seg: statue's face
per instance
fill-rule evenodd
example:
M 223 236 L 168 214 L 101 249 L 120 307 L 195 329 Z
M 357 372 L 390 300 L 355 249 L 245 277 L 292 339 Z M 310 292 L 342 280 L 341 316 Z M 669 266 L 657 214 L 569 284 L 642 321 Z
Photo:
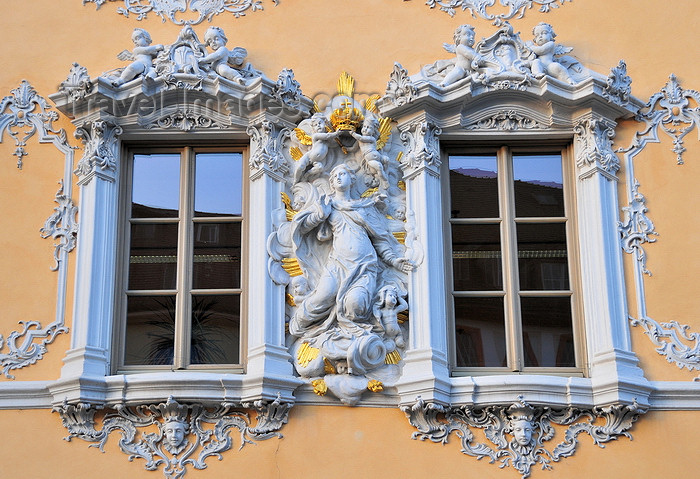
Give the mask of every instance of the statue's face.
M 164 426 L 164 430 L 165 442 L 172 447 L 176 447 L 180 445 L 184 440 L 185 436 L 185 425 L 179 422 L 172 421 L 168 423 Z
M 295 295 L 301 295 L 307 292 L 308 288 L 307 282 L 304 280 L 299 280 L 294 282 L 293 289 Z
M 389 289 L 386 293 L 386 304 L 392 307 L 396 305 L 398 301 L 396 291 L 392 289 Z
M 225 45 L 225 43 L 220 35 L 215 34 L 210 37 L 208 41 L 209 46 L 213 49 L 216 50 Z
M 552 31 L 547 27 L 539 26 L 534 28 L 534 40 L 535 44 L 540 45 L 540 46 L 548 42 L 553 40 Z
M 365 136 L 373 136 L 375 133 L 375 129 L 373 124 L 369 122 L 365 122 L 362 127 L 361 134 Z
M 133 39 L 135 46 L 142 47 L 148 46 L 150 42 L 149 41 L 145 34 L 144 34 L 140 32 L 134 35 Z
M 519 445 L 524 446 L 530 444 L 532 437 L 533 431 L 533 427 L 530 421 L 522 419 L 514 422 L 512 426 L 513 435 L 516 441 Z
M 463 31 L 463 37 L 466 45 L 471 46 L 474 44 L 475 37 L 475 33 L 472 29 L 467 29 Z
M 352 179 L 349 172 L 343 168 L 336 170 L 336 171 L 331 179 L 332 186 L 339 191 L 344 191 L 348 189 L 352 183 Z

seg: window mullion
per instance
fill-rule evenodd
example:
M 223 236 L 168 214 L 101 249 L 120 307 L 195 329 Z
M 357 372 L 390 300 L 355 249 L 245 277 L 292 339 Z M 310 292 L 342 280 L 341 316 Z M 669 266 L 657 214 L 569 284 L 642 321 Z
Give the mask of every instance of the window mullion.
M 190 295 L 191 279 L 191 264 L 193 247 L 192 243 L 193 233 L 193 196 L 194 174 L 194 153 L 192 148 L 187 147 L 181 155 L 180 179 L 181 178 L 180 188 L 178 254 L 177 311 L 176 317 L 175 336 L 174 368 L 183 369 L 189 365 L 190 359 L 190 350 L 189 346 L 191 335 L 191 299 Z
M 520 316 L 520 305 L 518 293 L 519 289 L 516 227 L 515 222 L 512 162 L 510 150 L 506 147 L 502 147 L 498 153 L 498 167 L 499 195 L 502 200 L 500 204 L 503 266 L 503 277 L 505 293 L 504 304 L 506 315 L 506 329 L 508 348 L 508 357 L 509 367 L 515 371 L 521 371 L 523 367 L 523 349 Z

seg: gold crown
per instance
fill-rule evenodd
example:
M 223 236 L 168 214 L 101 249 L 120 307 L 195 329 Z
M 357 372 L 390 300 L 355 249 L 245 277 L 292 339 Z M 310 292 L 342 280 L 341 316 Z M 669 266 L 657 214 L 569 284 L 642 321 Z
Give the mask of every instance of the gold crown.
M 349 130 L 356 131 L 364 120 L 364 117 L 359 109 L 352 107 L 353 103 L 350 99 L 348 99 L 342 103 L 340 108 L 334 110 L 331 115 L 330 120 L 332 126 L 335 131 L 340 130 Z

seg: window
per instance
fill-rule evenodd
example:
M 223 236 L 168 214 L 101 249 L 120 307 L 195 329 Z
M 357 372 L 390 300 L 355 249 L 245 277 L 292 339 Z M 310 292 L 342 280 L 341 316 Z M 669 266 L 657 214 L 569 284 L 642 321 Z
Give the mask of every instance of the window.
M 240 355 L 242 288 L 243 230 L 242 153 L 222 150 L 184 148 L 180 150 L 133 150 L 127 167 L 124 209 L 124 252 L 122 290 L 119 300 L 122 321 L 119 366 L 124 370 L 141 370 L 145 367 L 175 369 L 241 365 Z
M 453 363 L 458 371 L 476 367 L 491 371 L 532 371 L 552 368 L 569 374 L 578 366 L 573 278 L 575 271 L 571 243 L 573 223 L 570 219 L 569 176 L 562 151 L 538 151 L 503 148 L 449 156 L 449 222 L 452 262 L 452 306 L 455 330 Z

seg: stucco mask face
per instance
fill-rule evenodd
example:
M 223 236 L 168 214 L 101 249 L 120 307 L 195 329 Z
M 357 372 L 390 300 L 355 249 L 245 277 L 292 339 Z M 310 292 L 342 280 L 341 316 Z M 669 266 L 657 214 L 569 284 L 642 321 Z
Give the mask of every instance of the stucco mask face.
M 512 427 L 512 432 L 513 436 L 517 443 L 521 446 L 525 446 L 529 445 L 532 439 L 533 427 L 530 421 L 524 419 L 520 419 L 513 422 Z
M 185 438 L 185 425 L 179 422 L 173 421 L 167 423 L 164 427 L 164 439 L 167 449 L 176 449 L 184 442 Z

